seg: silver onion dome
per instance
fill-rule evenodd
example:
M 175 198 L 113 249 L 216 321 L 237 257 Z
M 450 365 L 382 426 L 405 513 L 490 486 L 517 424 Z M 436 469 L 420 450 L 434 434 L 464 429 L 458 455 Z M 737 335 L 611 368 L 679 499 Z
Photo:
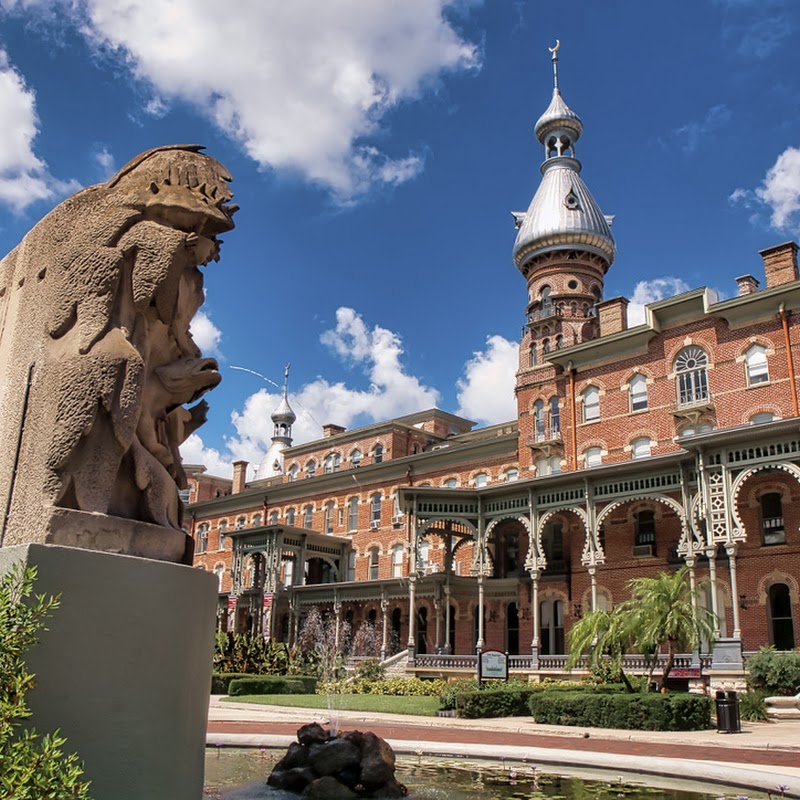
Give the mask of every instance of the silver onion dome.
M 564 129 L 571 132 L 573 136 L 573 142 L 579 138 L 584 127 L 578 115 L 568 107 L 562 97 L 558 88 L 554 88 L 553 95 L 550 105 L 538 120 L 534 128 L 535 135 L 543 145 L 548 134 L 555 131 Z

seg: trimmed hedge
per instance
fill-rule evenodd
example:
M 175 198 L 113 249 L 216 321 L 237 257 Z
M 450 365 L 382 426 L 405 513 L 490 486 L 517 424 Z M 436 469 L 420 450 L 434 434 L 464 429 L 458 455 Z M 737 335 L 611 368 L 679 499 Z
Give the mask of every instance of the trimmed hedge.
M 249 676 L 238 678 L 230 681 L 228 694 L 232 697 L 248 695 L 289 694 L 301 694 L 314 693 L 306 691 L 306 683 L 304 679 L 292 677 L 266 676 Z
M 528 702 L 536 691 L 523 684 L 516 686 L 510 684 L 502 688 L 491 688 L 457 694 L 455 698 L 455 707 L 459 717 L 470 718 L 481 718 L 515 716 L 526 716 L 530 714 Z
M 706 696 L 682 693 L 656 694 L 628 693 L 606 694 L 590 692 L 539 692 L 530 694 L 528 705 L 531 714 L 538 723 L 608 728 L 646 730 L 702 730 L 710 727 L 712 700 Z
M 286 676 L 268 676 L 254 675 L 251 673 L 236 673 L 214 672 L 212 675 L 211 694 L 229 694 L 230 681 L 235 680 L 257 678 L 263 678 L 267 677 L 280 680 L 289 679 L 302 682 L 304 688 L 302 693 L 307 694 L 313 694 L 316 692 L 317 678 L 312 676 L 302 676 L 298 675 Z M 260 692 L 251 692 L 255 694 Z

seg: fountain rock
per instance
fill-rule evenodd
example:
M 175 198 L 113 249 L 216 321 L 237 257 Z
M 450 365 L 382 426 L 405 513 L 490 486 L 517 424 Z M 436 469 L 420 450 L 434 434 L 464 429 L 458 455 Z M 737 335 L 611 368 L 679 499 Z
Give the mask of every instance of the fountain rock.
M 270 786 L 302 795 L 305 800 L 349 800 L 360 797 L 401 798 L 407 794 L 406 787 L 395 779 L 395 754 L 387 742 L 371 732 L 352 731 L 335 735 L 315 722 L 301 727 L 297 733 L 298 742 L 291 744 L 285 755 L 275 766 L 267 781 Z

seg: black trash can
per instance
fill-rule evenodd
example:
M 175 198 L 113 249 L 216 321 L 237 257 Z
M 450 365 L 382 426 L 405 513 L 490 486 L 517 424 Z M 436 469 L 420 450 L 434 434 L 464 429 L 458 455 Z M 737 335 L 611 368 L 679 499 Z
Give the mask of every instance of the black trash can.
M 717 691 L 715 702 L 716 706 L 717 728 L 717 732 L 730 733 L 736 733 L 741 732 L 737 693 L 732 691 L 727 692 L 723 691 Z

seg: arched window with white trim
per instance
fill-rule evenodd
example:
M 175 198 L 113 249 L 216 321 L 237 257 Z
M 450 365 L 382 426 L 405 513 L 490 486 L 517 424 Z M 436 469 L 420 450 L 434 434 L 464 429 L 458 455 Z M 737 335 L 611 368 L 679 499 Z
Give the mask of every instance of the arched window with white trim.
M 536 441 L 542 441 L 545 437 L 545 422 L 544 401 L 540 399 L 534 403 L 533 412 L 534 432 Z
M 208 548 L 208 535 L 210 527 L 209 523 L 202 523 L 197 527 L 196 542 L 196 553 L 201 554 L 206 553 Z
M 392 553 L 392 577 L 403 577 L 403 554 L 404 548 L 402 544 L 397 544 L 392 547 L 391 555 Z
M 766 350 L 762 345 L 754 344 L 745 351 L 746 374 L 748 385 L 754 385 L 769 381 L 769 376 Z
M 600 417 L 600 390 L 595 386 L 591 385 L 582 391 L 583 407 L 583 421 L 588 422 L 597 421 Z
M 307 463 L 306 468 L 306 474 L 308 478 L 314 477 L 316 470 L 316 461 L 312 459 Z
M 585 458 L 585 467 L 590 467 L 599 466 L 602 462 L 602 448 L 598 446 L 594 446 L 587 449 L 584 454 Z
M 652 448 L 652 440 L 648 437 L 638 437 L 632 441 L 631 446 L 633 459 L 645 458 L 651 456 Z
M 351 533 L 358 529 L 358 508 L 359 502 L 358 497 L 354 496 L 349 499 L 348 504 L 348 529 Z
M 303 512 L 303 527 L 310 529 L 313 523 L 313 505 L 309 504 L 304 507 Z
M 680 408 L 704 403 L 710 399 L 707 375 L 708 357 L 704 350 L 698 346 L 692 345 L 682 349 L 678 354 L 674 363 L 674 369 L 676 376 L 676 383 L 677 401 Z
M 350 455 L 350 463 L 352 468 L 356 468 L 361 465 L 362 457 L 362 453 L 360 449 L 354 449 Z
M 647 381 L 645 376 L 640 374 L 635 374 L 631 379 L 629 383 L 630 401 L 630 408 L 631 412 L 642 411 L 648 409 L 648 400 Z
M 474 484 L 476 488 L 484 487 L 487 485 L 488 475 L 484 472 L 479 472 L 474 477 Z

